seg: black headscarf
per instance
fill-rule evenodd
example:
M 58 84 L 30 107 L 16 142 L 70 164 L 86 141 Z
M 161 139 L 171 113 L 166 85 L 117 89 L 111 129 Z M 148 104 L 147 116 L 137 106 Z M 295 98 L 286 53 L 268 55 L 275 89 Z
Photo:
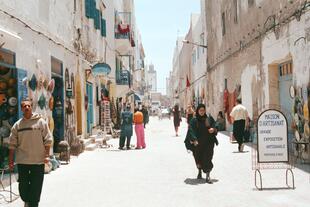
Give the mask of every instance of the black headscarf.
M 205 121 L 207 117 L 206 112 L 202 117 L 199 113 L 199 109 L 202 108 L 206 109 L 205 105 L 203 104 L 199 104 L 196 109 L 196 117 L 198 120 L 199 121 Z

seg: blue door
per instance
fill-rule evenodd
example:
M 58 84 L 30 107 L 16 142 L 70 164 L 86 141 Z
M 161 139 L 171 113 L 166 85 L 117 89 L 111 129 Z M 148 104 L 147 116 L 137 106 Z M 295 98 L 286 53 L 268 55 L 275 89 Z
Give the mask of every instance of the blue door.
M 288 123 L 288 137 L 289 141 L 291 141 L 293 137 L 293 132 L 290 126 L 291 126 L 293 114 L 292 110 L 294 102 L 294 100 L 290 95 L 289 90 L 290 92 L 290 86 L 294 85 L 293 84 L 292 68 L 292 64 L 291 62 L 279 65 L 279 92 L 280 104 L 283 111 L 286 116 Z
M 88 99 L 88 103 L 87 118 L 87 133 L 91 133 L 91 131 L 93 124 L 93 87 L 91 83 L 87 82 L 86 85 L 86 91 Z

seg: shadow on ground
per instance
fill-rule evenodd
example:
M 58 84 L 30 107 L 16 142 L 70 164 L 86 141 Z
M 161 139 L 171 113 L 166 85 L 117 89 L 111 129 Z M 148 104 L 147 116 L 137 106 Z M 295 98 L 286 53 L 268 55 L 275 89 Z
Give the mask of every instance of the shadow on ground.
M 188 178 L 187 177 L 184 181 L 185 184 L 192 185 L 206 184 L 206 180 L 204 179 Z M 218 182 L 220 180 L 215 179 L 211 179 L 211 182 L 214 183 Z

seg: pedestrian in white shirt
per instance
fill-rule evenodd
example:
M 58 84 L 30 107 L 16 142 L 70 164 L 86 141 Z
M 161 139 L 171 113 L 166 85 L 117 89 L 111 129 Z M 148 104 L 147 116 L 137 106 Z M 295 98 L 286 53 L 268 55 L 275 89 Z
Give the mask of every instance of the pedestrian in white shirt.
M 231 117 L 233 122 L 233 136 L 234 136 L 238 143 L 238 151 L 241 152 L 243 151 L 244 146 L 243 141 L 245 128 L 247 124 L 248 123 L 246 123 L 249 116 L 248 117 L 248 112 L 245 106 L 242 105 L 241 97 L 236 100 L 236 104 L 237 104 L 232 110 L 230 114 Z

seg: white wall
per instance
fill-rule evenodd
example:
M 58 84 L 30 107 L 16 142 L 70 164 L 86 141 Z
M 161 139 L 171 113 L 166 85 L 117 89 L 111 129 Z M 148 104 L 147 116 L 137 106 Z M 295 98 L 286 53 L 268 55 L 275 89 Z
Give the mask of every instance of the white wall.
M 310 45 L 308 41 L 303 39 L 295 43 L 298 38 L 303 37 L 309 38 L 310 20 L 310 13 L 309 12 L 301 16 L 301 20 L 299 22 L 295 19 L 285 26 L 283 26 L 282 36 L 277 40 L 274 34 L 275 33 L 271 33 L 264 38 L 262 42 L 263 65 L 264 73 L 268 74 L 268 65 L 278 60 L 284 59 L 290 55 L 292 56 L 293 64 L 293 80 L 294 84 L 298 87 L 304 86 L 308 84 L 310 80 L 310 71 L 309 67 L 310 59 Z M 266 99 L 266 103 L 264 104 L 269 104 L 269 89 L 267 83 L 263 89 Z M 266 81 L 268 80 L 268 75 Z

